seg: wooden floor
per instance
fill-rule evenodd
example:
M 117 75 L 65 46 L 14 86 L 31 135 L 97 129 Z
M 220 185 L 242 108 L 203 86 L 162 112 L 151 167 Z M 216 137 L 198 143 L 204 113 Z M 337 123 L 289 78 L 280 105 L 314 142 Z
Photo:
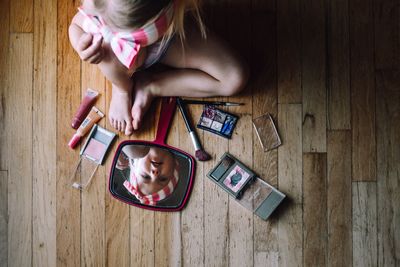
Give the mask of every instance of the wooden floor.
M 214 135 L 199 131 L 204 148 L 214 157 L 212 161 L 198 164 L 193 192 L 187 207 L 180 213 L 162 213 L 141 210 L 114 200 L 106 190 L 111 158 L 98 172 L 89 192 L 81 193 L 67 186 L 73 168 L 79 158 L 78 150 L 72 151 L 66 146 L 73 133 L 69 123 L 87 87 L 95 88 L 103 93 L 96 106 L 106 112 L 110 98 L 110 86 L 95 67 L 81 63 L 69 44 L 66 31 L 80 1 L 52 0 L 0 0 L 0 129 L 0 258 L 0 266 L 310 266 L 400 266 L 400 5 L 398 0 L 239 0 L 209 1 L 205 13 L 206 21 L 246 58 L 252 68 L 252 78 L 244 94 L 228 100 L 246 102 L 245 106 L 229 109 L 240 117 L 234 136 L 229 141 Z M 267 181 L 276 186 L 287 195 L 288 199 L 269 221 L 265 222 L 244 209 L 204 176 L 226 150 L 238 157 Z M 284 143 L 272 152 L 263 152 L 252 128 L 252 119 L 267 112 L 272 113 Z M 181 117 L 176 114 L 168 143 L 192 153 L 193 148 Z M 154 115 L 148 115 L 148 127 L 131 138 L 151 140 L 154 136 Z M 199 119 L 201 107 L 191 106 L 193 120 Z M 106 118 L 100 124 L 110 129 Z

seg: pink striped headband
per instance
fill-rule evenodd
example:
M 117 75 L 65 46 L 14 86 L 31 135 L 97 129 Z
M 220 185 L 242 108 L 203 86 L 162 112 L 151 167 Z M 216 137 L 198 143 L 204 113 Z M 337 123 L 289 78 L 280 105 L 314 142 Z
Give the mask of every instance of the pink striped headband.
M 83 29 L 85 32 L 94 34 L 99 33 L 103 36 L 103 39 L 106 43 L 110 43 L 111 48 L 121 63 L 128 68 L 131 68 L 141 47 L 145 47 L 154 43 L 161 37 L 163 36 L 171 23 L 174 9 L 174 1 L 172 1 L 161 13 L 155 21 L 147 24 L 141 28 L 131 32 L 113 32 L 106 24 L 102 18 L 98 16 L 94 16 L 86 13 L 82 8 L 78 8 L 79 12 L 83 14 L 85 18 L 83 22 Z
M 130 173 L 131 171 L 130 177 L 131 175 L 131 181 L 126 180 L 123 184 L 126 189 L 139 200 L 142 204 L 149 205 L 155 205 L 157 202 L 162 200 L 166 198 L 172 194 L 175 189 L 179 179 L 177 170 L 174 170 L 174 174 L 171 178 L 168 184 L 162 189 L 155 193 L 149 195 L 145 195 L 141 192 L 139 188 L 138 188 L 136 175 L 135 175 L 133 170 L 132 167 Z

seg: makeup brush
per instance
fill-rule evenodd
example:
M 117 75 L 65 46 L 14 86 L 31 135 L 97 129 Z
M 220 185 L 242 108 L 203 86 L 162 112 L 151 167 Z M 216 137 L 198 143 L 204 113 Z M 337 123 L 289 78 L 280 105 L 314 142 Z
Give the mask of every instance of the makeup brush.
M 195 100 L 183 100 L 182 98 L 182 101 L 186 104 L 200 104 L 211 105 L 228 106 L 237 106 L 244 105 L 243 103 L 229 102 L 217 101 L 213 101 Z
M 180 110 L 186 126 L 192 140 L 195 150 L 195 156 L 197 160 L 202 161 L 206 161 L 210 159 L 212 157 L 205 151 L 204 151 L 192 126 L 188 119 L 188 117 L 184 102 L 179 98 L 177 98 L 177 102 L 179 109 Z

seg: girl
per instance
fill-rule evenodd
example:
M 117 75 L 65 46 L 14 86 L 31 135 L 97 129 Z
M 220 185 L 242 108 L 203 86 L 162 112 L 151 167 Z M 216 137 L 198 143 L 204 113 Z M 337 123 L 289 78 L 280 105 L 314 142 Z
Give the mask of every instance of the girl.
M 84 0 L 82 6 L 74 17 L 69 28 L 69 35 L 72 46 L 83 60 L 97 65 L 105 76 L 112 84 L 112 98 L 110 103 L 109 118 L 111 125 L 117 130 L 129 135 L 140 126 L 144 114 L 148 108 L 153 98 L 159 96 L 180 96 L 195 97 L 228 96 L 239 92 L 244 86 L 247 80 L 248 72 L 243 62 L 219 39 L 213 33 L 207 33 L 206 38 L 203 25 L 198 12 L 199 5 L 198 0 Z M 171 68 L 165 71 L 155 73 L 143 71 L 158 62 Z M 184 20 L 186 11 L 191 11 L 197 21 L 197 28 L 190 22 L 186 24 L 184 30 Z
M 136 145 L 127 145 L 122 150 L 123 152 L 118 159 L 117 166 L 118 169 L 123 170 L 129 167 L 130 171 L 129 178 L 123 184 L 126 190 L 134 196 L 139 201 L 143 204 L 150 205 L 155 205 L 160 201 L 165 199 L 171 196 L 178 184 L 179 180 L 179 165 L 178 161 L 170 151 L 161 148 Z

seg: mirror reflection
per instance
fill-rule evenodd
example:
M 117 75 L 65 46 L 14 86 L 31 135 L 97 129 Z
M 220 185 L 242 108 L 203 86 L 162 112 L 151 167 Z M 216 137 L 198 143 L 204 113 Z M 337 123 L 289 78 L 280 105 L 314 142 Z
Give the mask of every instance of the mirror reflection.
M 188 192 L 191 176 L 193 166 L 189 157 L 175 149 L 154 144 L 126 144 L 119 150 L 111 179 L 111 191 L 118 197 L 127 202 L 157 207 L 171 208 L 175 208 L 180 206 Z

